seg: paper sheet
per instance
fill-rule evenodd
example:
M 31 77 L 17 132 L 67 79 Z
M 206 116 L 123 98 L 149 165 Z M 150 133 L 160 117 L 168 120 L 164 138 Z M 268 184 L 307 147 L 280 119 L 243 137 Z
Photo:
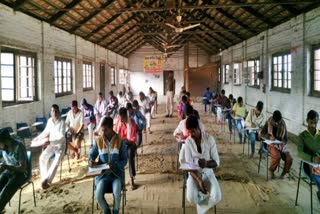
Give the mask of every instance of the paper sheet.
M 181 163 L 179 169 L 186 170 L 200 170 L 201 168 L 200 167 L 193 164 L 185 163 Z
M 91 174 L 97 172 L 101 172 L 103 170 L 110 169 L 109 165 L 107 163 L 103 164 L 96 165 L 93 167 L 89 167 L 88 170 L 88 174 Z
M 32 140 L 31 143 L 30 147 L 39 147 L 43 145 L 50 140 L 47 138 L 42 138 L 44 139 L 36 140 Z
M 269 145 L 272 144 L 278 144 L 283 143 L 281 141 L 277 140 L 264 140 L 265 143 Z

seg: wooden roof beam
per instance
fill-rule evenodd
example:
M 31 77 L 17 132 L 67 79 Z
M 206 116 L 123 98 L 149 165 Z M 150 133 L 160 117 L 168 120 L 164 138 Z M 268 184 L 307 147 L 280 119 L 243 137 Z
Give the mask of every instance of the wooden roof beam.
M 90 20 L 102 11 L 100 10 L 94 10 L 93 12 L 88 15 L 90 16 L 88 16 L 79 22 L 80 25 L 75 26 L 72 28 L 71 28 L 69 32 L 72 33 L 73 33 L 78 29 L 80 28 L 82 24 L 84 24 Z M 99 8 L 100 9 L 106 8 L 107 7 L 112 4 L 115 0 L 107 0 L 109 1 L 104 1 L 106 2 L 102 4 Z
M 147 42 L 143 41 L 139 43 L 130 49 L 123 53 L 123 54 L 125 57 L 129 57 L 130 54 L 141 47 Z
M 115 48 L 114 51 L 117 51 L 115 52 L 122 50 L 120 49 L 125 49 L 126 46 L 129 46 L 137 41 L 145 39 L 144 38 L 144 37 L 140 35 L 136 35 L 127 40 L 123 43 Z
M 132 25 L 131 27 L 124 32 L 121 36 L 117 37 L 117 40 L 115 41 L 111 41 L 106 44 L 107 47 L 111 46 L 109 45 L 114 45 L 119 43 L 123 41 L 121 40 L 123 36 L 124 37 L 127 33 L 128 35 L 130 32 L 131 31 L 137 27 L 138 26 Z M 135 32 L 131 33 L 132 34 L 133 34 L 138 31 L 137 29 Z
M 30 0 L 18 0 L 16 1 L 14 2 L 16 3 L 13 3 L 14 10 L 19 10 L 23 5 L 29 1 Z
M 136 45 L 142 42 L 145 42 L 143 37 L 141 37 L 141 38 L 136 40 L 126 47 L 118 51 L 121 55 L 122 54 L 127 51 L 131 49 Z
M 74 8 L 75 6 L 79 4 L 82 0 L 74 0 L 72 1 L 63 8 L 66 10 L 62 10 L 53 15 L 48 21 L 49 23 L 53 23 L 54 22 L 60 18 L 68 12 L 68 9 Z
M 240 21 L 235 17 L 224 10 L 225 9 L 220 8 L 216 8 L 216 12 L 217 11 L 223 15 L 224 16 L 231 20 L 233 22 L 245 29 L 248 29 L 249 32 L 253 34 L 256 34 L 256 32 L 251 29 L 248 25 Z

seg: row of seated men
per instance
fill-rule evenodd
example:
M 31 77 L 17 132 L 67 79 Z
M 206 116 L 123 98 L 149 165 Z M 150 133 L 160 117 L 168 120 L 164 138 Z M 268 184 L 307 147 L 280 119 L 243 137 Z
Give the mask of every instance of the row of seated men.
M 213 137 L 200 128 L 199 119 L 191 113 L 192 111 L 186 107 L 185 133 L 182 137 L 185 141 L 180 153 L 180 161 L 184 162 L 197 164 L 201 169 L 190 173 L 187 183 L 187 198 L 191 201 L 197 204 L 198 213 L 202 213 L 209 208 L 221 200 L 221 192 L 212 170 L 209 169 L 219 167 L 219 158 L 215 141 Z M 119 211 L 121 183 L 123 178 L 124 167 L 127 162 L 129 144 L 133 144 L 134 140 L 129 139 L 132 135 L 134 129 L 129 127 L 134 127 L 135 122 L 128 119 L 128 115 L 126 111 L 131 111 L 130 104 L 126 110 L 122 109 L 119 111 L 121 124 L 120 129 L 114 127 L 113 119 L 109 117 L 104 117 L 101 122 L 100 127 L 100 134 L 94 143 L 89 156 L 89 165 L 104 163 L 109 163 L 111 169 L 96 178 L 96 195 L 99 204 L 107 214 L 110 211 L 107 203 L 104 198 L 105 187 L 111 185 L 113 190 L 115 201 L 113 209 L 114 213 Z M 6 130 L 0 130 L 0 155 L 3 161 L 0 167 L 0 210 L 4 209 L 5 205 L 11 198 L 19 187 L 23 184 L 26 173 L 26 150 L 23 144 L 11 138 L 10 133 Z M 58 162 L 60 161 L 65 144 L 61 142 L 64 137 L 64 131 L 60 131 L 62 126 L 59 116 L 59 106 L 53 105 L 51 109 L 52 116 L 49 120 L 46 129 L 50 130 L 49 135 L 49 144 L 40 157 L 40 167 L 42 186 L 46 189 L 50 184 L 54 176 Z M 277 145 L 268 145 L 268 149 L 271 154 L 273 162 L 279 164 L 280 158 L 284 156 L 286 160 L 286 165 L 282 174 L 290 170 L 290 163 L 286 157 L 290 156 L 286 146 L 287 136 L 287 132 L 285 124 L 279 111 L 275 111 L 265 124 L 261 135 L 271 139 L 277 139 L 284 143 Z M 320 163 L 319 157 L 320 149 L 320 131 L 316 129 L 319 117 L 316 111 L 311 110 L 307 116 L 308 129 L 299 135 L 298 151 L 301 158 L 308 161 Z M 53 162 L 49 169 L 41 165 L 45 163 L 44 156 L 45 152 L 48 148 L 55 151 L 57 157 Z M 320 189 L 319 168 L 313 168 L 310 174 Z M 99 163 L 95 162 L 97 156 L 99 156 Z M 269 170 L 275 169 L 272 163 Z M 114 130 L 119 130 L 118 135 Z M 56 136 L 60 136 L 60 141 Z M 48 132 L 45 130 L 42 134 Z M 130 175 L 134 175 L 133 171 Z
M 51 116 L 48 120 L 45 130 L 31 142 L 46 142 L 41 145 L 45 147 L 40 156 L 39 161 L 41 185 L 44 190 L 49 187 L 53 180 L 60 161 L 65 153 L 67 146 L 72 152 L 72 156 L 77 157 L 80 155 L 78 151 L 83 137 L 83 129 L 84 125 L 91 126 L 98 124 L 95 130 L 97 137 L 93 144 L 89 157 L 88 156 L 90 166 L 104 162 L 109 164 L 110 170 L 104 173 L 96 178 L 96 197 L 100 205 L 107 214 L 110 211 L 104 197 L 105 186 L 112 185 L 113 190 L 116 202 L 120 200 L 120 192 L 121 187 L 117 187 L 119 182 L 123 184 L 124 168 L 129 158 L 129 172 L 131 179 L 131 189 L 137 189 L 134 180 L 136 174 L 134 160 L 137 147 L 142 143 L 142 133 L 146 128 L 147 121 L 145 115 L 150 113 L 151 105 L 142 92 L 140 92 L 139 101 L 135 100 L 126 103 L 126 108 L 120 107 L 118 119 L 114 126 L 113 118 L 106 115 L 98 115 L 98 104 L 101 100 L 103 94 L 99 93 L 97 102 L 95 107 L 87 103 L 86 99 L 81 99 L 81 110 L 76 100 L 72 101 L 71 106 L 71 110 L 68 112 L 65 121 L 60 117 L 58 105 L 54 104 L 51 108 Z M 0 139 L 1 151 L 0 156 L 4 159 L 4 164 L 1 164 L 1 211 L 19 187 L 25 182 L 24 177 L 26 169 L 26 150 L 24 145 L 11 138 L 6 130 L 1 130 L 2 137 Z M 113 213 L 118 213 L 119 203 L 114 203 Z M 49 160 L 54 155 L 54 159 L 49 167 Z M 99 162 L 95 162 L 98 155 L 99 157 Z M 111 91 L 110 96 L 114 96 Z M 96 122 L 99 117 L 100 121 Z M 148 129 L 150 132 L 150 125 Z
M 183 108 L 185 117 L 179 123 L 173 134 L 179 143 L 183 143 L 179 155 L 179 159 L 180 163 L 186 163 L 192 166 L 200 166 L 199 170 L 189 172 L 189 176 L 187 182 L 187 199 L 191 202 L 197 204 L 197 213 L 204 213 L 209 209 L 218 203 L 221 199 L 221 191 L 218 183 L 211 168 L 215 168 L 219 166 L 219 158 L 216 143 L 214 139 L 210 134 L 206 133 L 205 128 L 199 117 L 196 116 L 193 108 L 189 102 L 185 102 L 186 97 L 182 97 Z M 256 139 L 260 138 L 280 141 L 280 143 L 268 145 L 261 148 L 261 153 L 266 148 L 271 156 L 272 162 L 269 169 L 272 179 L 276 178 L 274 172 L 280 163 L 280 159 L 284 159 L 285 163 L 283 170 L 280 176 L 281 180 L 289 172 L 293 161 L 287 145 L 288 139 L 287 128 L 280 111 L 274 111 L 272 115 L 265 123 L 263 113 L 263 102 L 258 101 L 256 107 L 251 109 L 247 114 L 241 97 L 237 98 L 237 103 L 233 104 L 233 96 L 229 94 L 229 99 L 221 99 L 224 95 L 224 89 L 219 96 L 221 100 L 225 100 L 223 104 L 224 109 L 228 108 L 232 110 L 225 113 L 231 118 L 240 117 L 245 121 L 245 127 L 249 127 L 253 128 L 258 127 L 259 131 L 248 132 L 252 147 L 252 152 L 251 157 L 253 157 Z M 319 118 L 319 114 L 312 109 L 308 114 L 306 119 L 308 126 L 307 130 L 303 132 L 299 135 L 298 151 L 300 156 L 303 160 L 320 163 L 320 131 L 316 129 Z M 314 166 L 309 172 L 318 187 L 317 197 L 320 199 L 320 168 Z M 241 142 L 241 134 L 243 127 L 243 123 L 236 128 L 239 128 L 239 137 Z M 197 125 L 191 126 L 191 123 Z

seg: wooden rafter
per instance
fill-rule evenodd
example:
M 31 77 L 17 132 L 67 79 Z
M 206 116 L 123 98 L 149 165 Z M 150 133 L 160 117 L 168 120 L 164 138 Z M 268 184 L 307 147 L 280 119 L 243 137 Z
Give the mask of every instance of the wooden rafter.
M 19 0 L 15 1 L 15 3 L 13 5 L 15 10 L 19 10 L 23 5 L 29 1 L 30 0 Z
M 47 21 L 50 23 L 52 23 L 59 19 L 68 12 L 68 9 L 70 9 L 74 7 L 79 4 L 82 0 L 74 0 L 72 1 L 63 8 L 67 10 L 62 10 L 58 12 L 54 15 Z
M 94 11 L 90 13 L 90 15 L 85 18 L 78 23 L 79 24 L 81 25 L 74 26 L 70 31 L 68 32 L 73 33 L 79 28 L 80 28 L 82 24 L 84 24 L 93 18 L 102 11 L 100 10 L 94 10 Z M 106 8 L 114 2 L 116 0 L 109 0 L 107 1 L 100 6 L 99 8 Z
M 125 51 L 126 52 L 121 52 L 122 54 L 123 55 L 127 57 L 133 52 L 137 49 L 143 46 L 146 42 L 142 40 L 142 41 L 134 46 L 130 49 Z

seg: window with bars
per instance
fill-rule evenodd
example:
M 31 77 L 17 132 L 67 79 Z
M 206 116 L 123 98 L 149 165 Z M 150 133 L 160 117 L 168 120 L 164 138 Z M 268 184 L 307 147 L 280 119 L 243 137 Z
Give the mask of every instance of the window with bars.
M 242 66 L 242 64 L 240 63 L 234 63 L 233 66 L 233 81 L 234 85 L 240 85 L 241 83 Z
M 249 77 L 249 82 L 250 86 L 258 87 L 260 84 L 259 77 L 258 79 L 258 74 L 260 67 L 260 60 L 258 59 L 251 59 L 253 60 L 248 60 L 247 65 Z
M 291 77 L 292 67 L 291 54 L 287 52 L 286 53 L 282 53 L 274 54 L 272 57 L 272 89 L 276 91 L 285 92 L 290 92 L 291 86 Z
M 88 62 L 84 61 L 83 64 L 83 89 L 84 91 L 93 90 L 93 67 L 92 62 Z
M 311 95 L 318 96 L 320 96 L 320 45 L 314 45 L 312 49 L 312 58 L 311 77 Z
M 225 64 L 224 67 L 224 83 L 227 84 L 229 83 L 229 75 L 230 65 L 229 64 Z
M 54 66 L 54 75 L 55 93 L 56 97 L 72 94 L 72 60 L 67 58 L 55 57 Z
M 115 69 L 116 68 L 112 66 L 110 69 L 110 82 L 113 87 L 116 83 Z
M 17 104 L 21 103 L 30 102 L 38 100 L 37 93 L 36 53 L 28 52 L 15 49 L 8 48 L 2 47 L 1 50 L 1 93 L 1 99 L 4 106 L 8 106 Z

